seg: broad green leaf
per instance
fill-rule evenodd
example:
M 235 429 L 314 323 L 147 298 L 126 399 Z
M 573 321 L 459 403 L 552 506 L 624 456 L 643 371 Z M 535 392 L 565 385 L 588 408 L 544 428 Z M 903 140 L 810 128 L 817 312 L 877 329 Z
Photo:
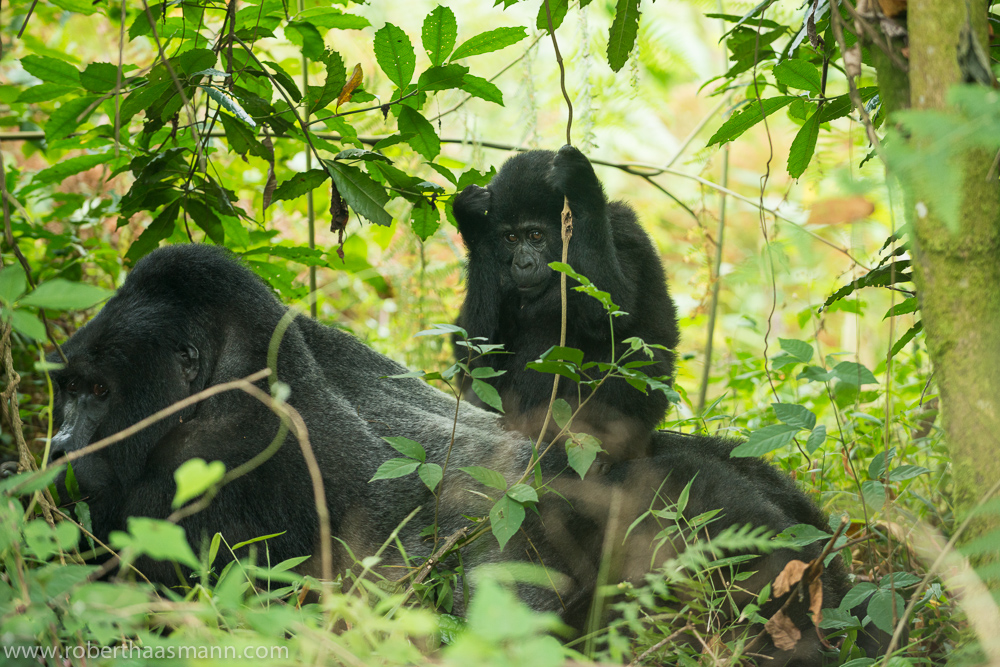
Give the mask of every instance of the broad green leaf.
M 799 431 L 799 427 L 786 424 L 778 424 L 766 426 L 751 433 L 747 442 L 740 444 L 732 450 L 731 457 L 735 458 L 742 457 L 758 457 L 784 446 L 790 442 L 795 433 Z
M 501 552 L 511 537 L 515 534 L 522 524 L 525 516 L 524 506 L 508 496 L 504 494 L 492 508 L 490 512 L 491 529 L 499 544 Z
M 551 14 L 552 30 L 559 29 L 564 20 L 568 10 L 568 0 L 542 0 L 536 18 L 536 29 L 547 31 L 549 30 L 549 14 Z
M 70 86 L 48 83 L 44 83 L 22 90 L 15 100 L 18 103 L 35 103 L 48 101 L 59 98 L 68 93 L 78 90 L 76 86 Z
M 914 338 L 916 334 L 920 332 L 923 328 L 922 321 L 916 323 L 906 331 L 892 347 L 890 351 L 890 358 L 895 356 Z
M 204 231 L 214 244 L 222 246 L 225 242 L 225 235 L 222 223 L 215 211 L 201 201 L 192 197 L 188 197 L 183 202 L 183 206 L 197 226 Z
M 837 379 L 847 384 L 858 386 L 868 384 L 877 384 L 878 382 L 874 375 L 864 365 L 854 362 L 848 361 L 844 361 L 837 364 L 831 371 Z
M 440 465 L 433 463 L 424 463 L 419 466 L 417 470 L 419 476 L 431 492 L 435 491 L 440 483 L 443 476 L 443 471 Z
M 200 565 L 187 540 L 184 528 L 166 521 L 145 517 L 129 517 L 127 521 L 128 533 L 117 531 L 111 533 L 111 545 L 119 550 L 127 548 L 133 549 L 133 556 L 144 554 L 156 560 L 173 561 L 197 570 Z
M 883 318 L 884 319 L 895 316 L 916 312 L 919 308 L 919 302 L 917 297 L 910 297 L 895 305 L 888 310 Z
M 808 166 L 814 154 L 819 132 L 819 114 L 813 114 L 803 125 L 799 130 L 790 147 L 787 167 L 789 175 L 795 178 L 799 178 Z
M 500 395 L 494 387 L 485 381 L 473 378 L 472 383 L 472 389 L 477 396 L 486 404 L 499 412 L 504 413 Z
M 896 482 L 911 479 L 931 471 L 923 466 L 907 465 L 901 465 L 890 471 L 887 479 L 891 482 Z
M 42 342 L 47 339 L 47 334 L 43 323 L 32 313 L 22 310 L 13 310 L 11 323 L 14 330 L 37 341 Z
M 421 241 L 426 241 L 440 226 L 440 212 L 436 207 L 426 200 L 422 200 L 411 210 L 411 228 Z
M 306 21 L 290 21 L 285 28 L 285 34 L 289 41 L 301 47 L 303 55 L 314 61 L 322 61 L 324 54 L 325 46 L 323 38 L 315 25 Z
M 384 440 L 400 453 L 408 457 L 424 462 L 426 459 L 426 452 L 421 444 L 408 438 L 399 436 L 383 437 Z
M 128 262 L 133 264 L 139 259 L 158 247 L 160 241 L 167 239 L 174 231 L 181 204 L 179 199 L 172 202 L 161 211 L 135 241 L 131 244 L 125 257 Z
M 861 582 L 848 591 L 840 603 L 839 608 L 845 611 L 851 611 L 855 607 L 863 603 L 877 590 L 877 586 L 870 582 Z
M 421 465 L 420 461 L 410 458 L 394 458 L 382 463 L 369 483 L 378 480 L 398 478 L 409 474 L 415 471 Z
M 290 75 L 276 62 L 266 60 L 262 62 L 273 70 L 273 77 L 292 99 L 297 104 L 302 98 L 302 94 L 298 87 Z
M 30 74 L 45 82 L 68 86 L 79 87 L 81 83 L 79 71 L 66 61 L 42 55 L 32 55 L 25 55 L 20 61 L 21 66 Z
M 776 539 L 787 542 L 795 548 L 799 549 L 821 540 L 828 540 L 832 535 L 810 524 L 797 524 L 785 529 L 775 537 Z
M 187 502 L 203 494 L 223 479 L 227 468 L 224 463 L 218 460 L 208 463 L 200 458 L 193 458 L 182 463 L 174 472 L 176 490 L 171 506 L 176 509 L 182 506 Z
M 20 305 L 57 310 L 77 310 L 91 307 L 113 295 L 113 291 L 94 285 L 69 281 L 64 279 L 57 278 L 38 285 L 36 289 L 20 300 Z
M 812 93 L 819 93 L 821 88 L 821 76 L 816 66 L 806 61 L 788 59 L 775 65 L 773 73 L 778 82 L 789 87 L 808 91 Z
M 469 68 L 462 65 L 454 64 L 449 64 L 443 66 L 433 67 L 421 73 L 417 83 L 417 87 L 422 90 L 428 91 L 437 90 L 444 90 L 463 87 L 464 77 L 468 74 Z
M 876 511 L 880 510 L 884 504 L 886 497 L 884 487 L 881 482 L 873 480 L 865 480 L 861 486 L 861 490 L 865 503 L 871 510 Z
M 319 28 L 329 29 L 358 30 L 370 26 L 370 22 L 363 17 L 352 14 L 345 14 L 341 10 L 325 6 L 319 6 L 304 10 L 294 18 L 299 21 L 306 21 Z
M 831 371 L 825 371 L 822 367 L 812 365 L 806 367 L 803 371 L 796 376 L 796 379 L 805 379 L 809 381 L 827 382 L 835 377 L 835 374 Z
M 324 169 L 314 169 L 294 175 L 276 188 L 271 201 L 288 200 L 295 199 L 302 196 L 318 187 L 328 179 L 329 175 Z
M 384 226 L 390 226 L 392 222 L 391 216 L 384 207 L 389 198 L 384 188 L 373 180 L 358 168 L 334 160 L 325 162 L 337 185 L 338 190 L 352 209 L 373 223 Z
M 895 446 L 888 449 L 888 462 L 885 450 L 881 451 L 874 456 L 868 467 L 868 475 L 870 479 L 880 479 L 883 475 L 888 465 L 890 465 L 895 455 L 896 450 Z
M 610 29 L 607 54 L 610 67 L 615 72 L 620 71 L 626 62 L 634 47 L 637 38 L 640 0 L 618 0 L 614 19 Z
M 511 498 L 521 503 L 538 501 L 538 496 L 536 490 L 530 486 L 522 483 L 514 485 L 507 491 L 507 495 Z
M 16 263 L 0 269 L 0 301 L 8 305 L 12 304 L 23 295 L 27 288 L 27 280 L 23 267 Z
M 45 132 L 46 140 L 53 141 L 66 137 L 77 129 L 82 123 L 86 121 L 96 108 L 97 96 L 87 96 L 68 100 L 51 114 L 48 121 L 45 125 Z
M 234 152 L 241 155 L 249 153 L 268 161 L 272 157 L 262 144 L 256 138 L 252 130 L 243 123 L 227 114 L 219 114 L 219 119 L 222 123 L 230 149 Z
M 807 363 L 811 360 L 814 354 L 813 346 L 808 342 L 792 339 L 786 339 L 778 338 L 779 344 L 784 351 L 800 362 Z
M 496 51 L 519 42 L 527 36 L 525 27 L 501 27 L 475 35 L 464 42 L 454 51 L 450 58 L 452 62 L 465 58 L 473 56 Z
M 485 486 L 501 490 L 506 490 L 507 486 L 505 478 L 499 473 L 493 470 L 484 467 L 476 466 L 467 466 L 459 469 L 468 474 Z
M 441 65 L 448 57 L 455 46 L 457 34 L 457 22 L 453 11 L 446 7 L 438 6 L 427 15 L 423 23 L 421 36 L 423 46 L 432 65 Z
M 375 33 L 374 48 L 376 59 L 380 67 L 389 79 L 401 90 L 405 89 L 411 81 L 414 73 L 415 65 L 415 53 L 407 35 L 402 29 L 391 23 L 387 23 Z
M 603 451 L 600 441 L 591 435 L 582 433 L 578 434 L 574 433 L 571 440 L 567 441 L 566 446 L 567 459 L 571 468 L 583 479 L 596 458 L 598 453 Z
M 922 581 L 921 577 L 905 571 L 898 571 L 891 574 L 881 577 L 877 587 L 883 590 L 907 588 L 916 585 Z
M 69 176 L 86 171 L 94 167 L 116 159 L 112 150 L 105 153 L 86 155 L 65 159 L 35 174 L 32 180 L 32 185 L 41 185 L 53 183 L 60 183 Z
M 404 105 L 400 110 L 398 121 L 399 131 L 404 134 L 413 134 L 407 141 L 411 147 L 429 161 L 433 160 L 440 152 L 440 141 L 432 124 L 428 121 L 417 111 Z
M 118 82 L 118 67 L 113 64 L 105 62 L 95 62 L 88 65 L 80 75 L 80 81 L 84 88 L 91 92 L 98 93 L 105 93 L 114 90 Z M 123 72 L 122 80 L 124 83 L 125 77 Z
M 727 142 L 735 139 L 769 115 L 789 104 L 797 98 L 793 96 L 779 96 L 758 101 L 753 99 L 740 111 L 729 117 L 709 140 L 708 146 Z
M 506 373 L 506 371 L 494 369 L 490 367 L 483 366 L 481 367 L 473 368 L 470 373 L 473 378 L 486 379 L 500 376 Z
M 571 407 L 567 401 L 561 398 L 557 398 L 553 404 L 552 409 L 552 416 L 556 423 L 561 428 L 565 428 L 572 417 L 573 411 Z
M 503 107 L 503 98 L 502 91 L 495 85 L 486 79 L 470 74 L 465 74 L 460 88 L 465 92 L 471 95 L 499 105 Z
M 820 425 L 814 428 L 807 441 L 806 446 L 806 450 L 809 455 L 811 455 L 824 444 L 827 434 L 827 430 L 825 425 Z
M 231 113 L 237 118 L 251 127 L 256 127 L 256 123 L 241 105 L 237 99 L 226 92 L 211 86 L 203 85 L 199 87 L 203 90 L 216 102 L 223 108 Z
M 905 603 L 902 596 L 887 589 L 879 589 L 874 592 L 869 600 L 867 610 L 872 622 L 881 630 L 891 635 L 895 628 L 894 620 L 900 617 L 905 609 Z
M 68 551 L 77 545 L 79 538 L 79 529 L 72 522 L 62 521 L 51 528 L 44 519 L 36 519 L 27 523 L 24 528 L 24 536 L 30 553 L 40 560 L 45 561 L 61 551 Z
M 816 423 L 816 415 L 803 406 L 789 403 L 771 403 L 777 417 L 781 422 L 807 430 L 812 430 Z

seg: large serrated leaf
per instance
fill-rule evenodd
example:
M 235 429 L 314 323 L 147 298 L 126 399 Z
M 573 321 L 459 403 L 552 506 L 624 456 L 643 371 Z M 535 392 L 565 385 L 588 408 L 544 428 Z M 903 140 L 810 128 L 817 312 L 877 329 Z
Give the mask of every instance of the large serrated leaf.
M 66 137 L 77 129 L 81 123 L 85 122 L 96 108 L 97 96 L 87 96 L 69 100 L 51 114 L 48 121 L 45 125 L 45 135 L 47 141 L 52 141 Z
M 224 227 L 216 212 L 203 202 L 192 197 L 188 197 L 183 201 L 183 206 L 197 226 L 202 229 L 213 242 L 218 245 L 224 245 L 225 239 Z
M 158 247 L 160 241 L 167 239 L 174 231 L 180 208 L 180 200 L 175 200 L 162 211 L 130 246 L 125 256 L 125 260 L 133 264 L 142 257 Z
M 457 36 L 457 21 L 452 10 L 443 6 L 438 6 L 427 15 L 423 23 L 421 35 L 422 39 L 422 44 L 432 64 L 436 66 L 443 64 L 454 48 Z
M 778 419 L 785 424 L 807 430 L 811 430 L 815 427 L 816 421 L 816 415 L 805 407 L 800 405 L 789 403 L 773 403 L 772 406 Z
M 815 65 L 802 60 L 786 60 L 774 66 L 773 74 L 779 83 L 792 88 L 806 90 L 812 93 L 818 93 L 821 88 L 821 76 Z
M 80 72 L 68 62 L 47 56 L 39 55 L 26 55 L 19 61 L 25 71 L 43 81 L 56 84 L 76 87 L 80 87 Z
M 304 195 L 323 184 L 330 175 L 324 170 L 320 169 L 313 169 L 308 171 L 296 174 L 279 185 L 273 194 L 272 201 L 287 200 L 292 200 Z
M 422 73 L 418 79 L 417 87 L 423 90 L 427 91 L 438 90 L 443 90 L 462 87 L 465 76 L 468 74 L 468 67 L 452 63 L 444 66 L 430 68 Z
M 431 162 L 440 152 L 440 140 L 437 135 L 432 124 L 413 108 L 404 105 L 400 110 L 398 118 L 398 126 L 401 134 L 412 135 L 407 140 L 410 146 L 427 160 Z
M 747 441 L 734 448 L 731 453 L 731 457 L 735 458 L 744 457 L 758 457 L 775 450 L 790 442 L 795 433 L 799 431 L 799 427 L 786 424 L 778 424 L 766 426 L 752 433 Z
M 407 35 L 402 29 L 391 23 L 387 23 L 375 33 L 374 50 L 378 64 L 389 79 L 402 91 L 411 82 L 415 68 L 415 53 Z
M 325 162 L 337 185 L 338 190 L 352 209 L 373 223 L 383 226 L 389 226 L 392 222 L 392 218 L 383 206 L 390 200 L 384 188 L 359 169 L 334 160 Z
M 114 153 L 110 151 L 105 153 L 86 155 L 63 160 L 35 174 L 32 180 L 32 186 L 54 183 L 59 183 L 69 176 L 86 171 L 94 167 L 111 161 L 115 159 Z
M 474 36 L 465 41 L 455 50 L 450 59 L 452 61 L 473 56 L 496 51 L 519 42 L 527 36 L 525 27 L 501 27 Z
M 421 241 L 426 241 L 440 226 L 440 211 L 433 205 L 425 200 L 421 200 L 421 202 L 413 207 L 411 214 L 411 228 Z
M 469 74 L 465 74 L 460 87 L 463 91 L 471 95 L 499 105 L 503 107 L 503 98 L 502 91 L 494 84 L 484 78 Z
M 789 104 L 797 98 L 793 96 L 778 96 L 760 101 L 752 100 L 739 112 L 733 115 L 727 120 L 723 124 L 709 140 L 708 146 L 734 140 L 769 115 Z
M 610 30 L 607 54 L 609 65 L 613 71 L 618 72 L 623 67 L 634 47 L 637 38 L 639 15 L 639 0 L 618 0 L 616 8 L 615 17 Z

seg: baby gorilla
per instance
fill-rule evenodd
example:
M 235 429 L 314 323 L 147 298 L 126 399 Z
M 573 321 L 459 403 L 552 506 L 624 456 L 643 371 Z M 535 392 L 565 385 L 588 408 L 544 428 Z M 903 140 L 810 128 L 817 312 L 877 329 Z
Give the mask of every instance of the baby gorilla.
M 472 337 L 484 337 L 489 344 L 502 344 L 508 353 L 483 356 L 473 361 L 472 367 L 489 367 L 505 373 L 489 379 L 501 396 L 507 426 L 538 437 L 551 395 L 552 375 L 524 368 L 559 341 L 561 322 L 560 274 L 547 265 L 561 259 L 561 214 L 566 197 L 572 214 L 573 232 L 568 251 L 569 265 L 610 296 L 625 314 L 612 322 L 602 304 L 591 296 L 569 289 L 566 346 L 583 351 L 585 361 L 606 363 L 630 349 L 625 340 L 633 337 L 667 348 L 653 351 L 652 360 L 641 353 L 631 355 L 627 361 L 652 362 L 635 368 L 651 377 L 673 377 L 673 350 L 679 341 L 676 315 L 657 252 L 628 204 L 608 201 L 591 165 L 581 152 L 567 144 L 557 152 L 535 150 L 509 158 L 487 188 L 469 186 L 454 200 L 454 214 L 468 251 L 468 291 L 457 322 Z M 613 461 L 647 455 L 651 431 L 663 420 L 670 403 L 663 390 L 641 391 L 619 378 L 608 378 L 596 391 L 562 378 L 558 394 L 575 409 L 587 401 L 574 420 L 572 430 L 597 436 Z M 468 348 L 455 344 L 456 359 L 467 360 Z M 604 377 L 595 366 L 589 370 L 591 381 Z M 553 425 L 546 437 L 552 438 L 558 429 Z M 579 284 L 569 278 L 568 287 Z M 470 400 L 482 405 L 470 392 Z

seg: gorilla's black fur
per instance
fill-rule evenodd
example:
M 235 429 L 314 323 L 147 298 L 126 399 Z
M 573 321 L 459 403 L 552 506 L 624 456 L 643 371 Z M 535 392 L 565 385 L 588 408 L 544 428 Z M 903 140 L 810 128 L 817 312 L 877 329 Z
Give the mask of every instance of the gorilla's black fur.
M 55 458 L 112 434 L 201 389 L 264 369 L 272 333 L 286 311 L 261 280 L 221 249 L 186 244 L 157 250 L 141 261 L 114 298 L 63 346 L 69 365 L 55 373 L 58 434 L 52 439 Z M 730 443 L 709 438 L 662 433 L 652 436 L 652 458 L 619 462 L 582 481 L 566 469 L 566 457 L 558 446 L 543 461 L 543 472 L 555 493 L 546 493 L 501 555 L 491 538 L 473 542 L 463 560 L 474 581 L 476 565 L 504 558 L 538 560 L 569 577 L 565 590 L 525 589 L 521 594 L 532 607 L 557 611 L 579 628 L 584 624 L 605 545 L 612 545 L 612 577 L 637 580 L 649 569 L 656 518 L 646 517 L 625 540 L 625 531 L 642 512 L 676 500 L 687 483 L 694 479 L 686 515 L 721 508 L 721 516 L 706 529 L 711 536 L 727 526 L 752 524 L 778 531 L 802 522 L 826 529 L 824 517 L 788 479 L 762 462 L 735 462 L 728 458 Z M 402 435 L 424 444 L 428 461 L 443 463 L 450 442 L 455 404 L 452 398 L 416 379 L 385 379 L 406 370 L 341 331 L 297 316 L 285 332 L 277 359 L 278 378 L 290 387 L 289 403 L 303 416 L 322 473 L 334 536 L 346 541 L 358 559 L 371 555 L 415 506 L 425 508 L 399 534 L 411 557 L 426 558 L 432 546 L 418 534 L 433 518 L 434 499 L 416 475 L 369 483 L 379 465 L 398 454 L 381 438 Z M 173 473 L 179 464 L 193 457 L 223 461 L 229 471 L 264 449 L 278 430 L 278 420 L 254 398 L 238 390 L 216 395 L 121 442 L 75 461 L 76 479 L 90 507 L 95 535 L 106 541 L 110 531 L 125 529 L 127 516 L 168 517 L 175 488 Z M 309 476 L 297 442 L 291 437 L 265 465 L 223 487 L 207 509 L 181 521 L 196 550 L 200 541 L 221 531 L 229 544 L 268 534 L 284 533 L 268 542 L 271 563 L 317 551 L 318 526 Z M 500 429 L 497 415 L 463 403 L 442 495 L 439 532 L 446 536 L 468 523 L 463 514 L 485 514 L 490 506 L 471 490 L 495 493 L 476 484 L 457 468 L 474 464 L 493 468 L 513 482 L 526 467 L 531 449 L 521 436 Z M 800 552 L 779 549 L 744 566 L 759 573 L 740 585 L 754 593 L 773 578 L 790 558 L 814 558 L 821 545 L 814 544 Z M 794 619 L 805 630 L 796 655 L 805 664 L 820 664 L 819 644 L 803 608 L 795 607 Z M 839 558 L 824 573 L 824 603 L 836 606 L 847 588 Z M 174 569 L 160 562 L 142 561 L 138 567 L 157 582 L 176 583 Z M 335 565 L 338 572 L 353 565 L 337 542 Z M 679 543 L 659 551 L 657 562 L 683 548 Z M 777 665 L 794 656 L 777 651 Z M 399 555 L 388 554 L 384 563 L 399 563 Z M 764 615 L 778 608 L 781 600 L 769 603 Z
M 468 286 L 458 322 L 473 337 L 485 337 L 490 344 L 502 344 L 510 354 L 483 356 L 473 364 L 506 372 L 489 380 L 501 395 L 508 425 L 537 437 L 551 394 L 552 376 L 524 368 L 559 341 L 561 317 L 560 278 L 547 264 L 561 259 L 561 213 L 566 197 L 573 216 L 573 233 L 569 246 L 568 263 L 606 293 L 627 315 L 615 317 L 613 338 L 608 315 L 596 298 L 569 290 L 566 346 L 582 350 L 586 362 L 606 362 L 628 350 L 625 340 L 634 336 L 668 349 L 654 351 L 654 364 L 637 369 L 650 376 L 673 376 L 673 350 L 679 341 L 676 317 L 657 250 L 638 223 L 633 209 L 624 202 L 608 202 L 591 164 L 580 151 L 568 145 L 556 152 L 537 150 L 510 157 L 486 189 L 469 185 L 454 201 L 454 214 L 468 250 Z M 600 439 L 613 460 L 646 455 L 650 432 L 662 421 L 670 402 L 661 390 L 644 394 L 620 379 L 608 380 L 575 418 L 573 430 L 590 432 Z M 559 395 L 577 407 L 578 386 L 563 379 Z M 455 345 L 456 358 L 466 360 L 468 349 Z M 641 354 L 632 356 L 628 361 L 650 361 Z M 596 368 L 589 371 L 594 379 L 601 377 Z M 584 399 L 591 392 L 583 387 Z

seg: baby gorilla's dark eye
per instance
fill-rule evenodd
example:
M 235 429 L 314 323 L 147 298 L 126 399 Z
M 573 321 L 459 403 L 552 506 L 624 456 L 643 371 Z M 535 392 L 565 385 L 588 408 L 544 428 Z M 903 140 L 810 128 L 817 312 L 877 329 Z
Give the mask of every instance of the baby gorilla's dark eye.
M 74 379 L 69 381 L 66 387 L 67 392 L 72 393 L 76 393 L 79 389 L 78 385 L 77 380 Z
M 507 234 L 503 236 L 507 242 L 513 243 L 517 242 L 517 238 L 516 234 L 510 233 Z
M 531 230 L 528 235 L 529 240 L 537 242 L 541 240 L 543 235 L 541 231 L 537 230 Z
M 92 388 L 92 391 L 95 396 L 102 398 L 107 395 L 108 391 L 107 387 L 99 383 L 95 383 Z

